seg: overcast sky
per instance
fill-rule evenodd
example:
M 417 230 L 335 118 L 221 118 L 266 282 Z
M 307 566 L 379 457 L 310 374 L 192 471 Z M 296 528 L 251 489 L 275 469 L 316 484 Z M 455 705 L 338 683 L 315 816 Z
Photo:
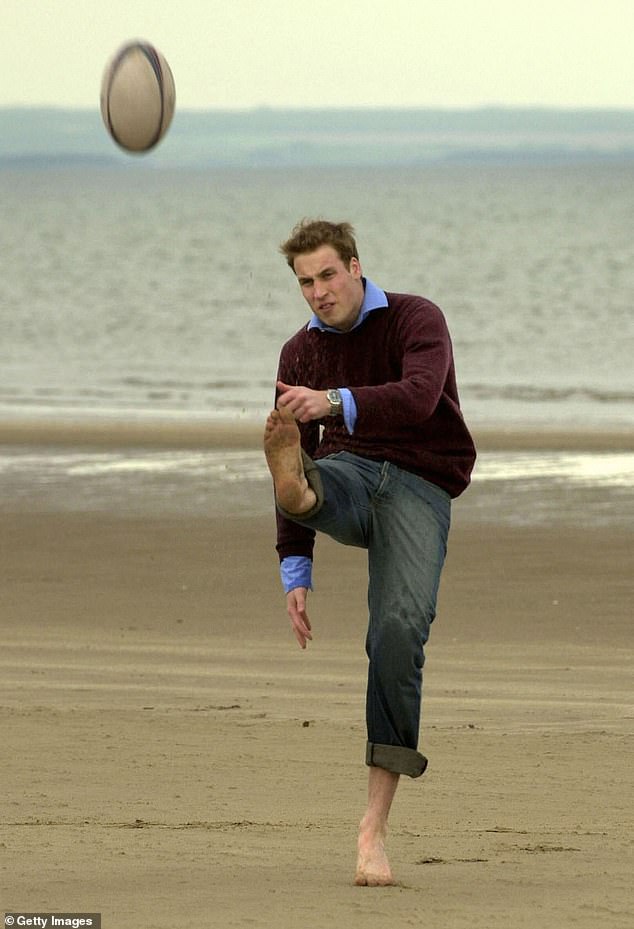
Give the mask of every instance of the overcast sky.
M 634 0 L 0 0 L 0 105 L 36 104 L 95 107 L 105 61 L 124 41 L 144 37 L 163 51 L 175 75 L 178 105 L 183 108 L 239 108 L 257 106 L 398 106 L 471 107 L 484 105 L 594 107 L 634 107 Z

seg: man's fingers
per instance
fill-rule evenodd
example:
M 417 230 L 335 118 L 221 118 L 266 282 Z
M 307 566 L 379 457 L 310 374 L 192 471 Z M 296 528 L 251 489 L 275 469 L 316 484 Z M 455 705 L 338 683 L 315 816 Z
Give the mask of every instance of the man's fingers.
M 277 385 L 278 390 L 277 407 L 289 410 L 297 420 L 303 423 L 307 423 L 321 415 L 317 401 L 318 393 L 307 388 L 299 386 L 293 387 L 278 380 Z
M 293 631 L 296 638 L 301 648 L 305 649 L 308 641 L 311 640 L 312 642 L 312 635 L 309 630 L 304 627 L 300 627 L 293 623 Z
M 305 635 L 298 629 L 294 627 L 293 630 L 295 636 L 298 643 L 302 649 L 306 649 L 307 639 Z
M 295 636 L 298 642 L 302 648 L 305 648 L 308 640 L 312 640 L 311 625 L 309 620 L 306 614 L 299 614 L 293 613 L 291 616 L 291 622 Z
M 296 415 L 298 409 L 302 402 L 300 397 L 295 397 L 291 394 L 280 394 L 278 397 L 277 404 L 278 408 L 284 408 Z
M 312 638 L 312 629 L 307 617 L 301 616 L 292 616 L 291 619 L 293 627 L 299 631 L 308 638 Z
M 311 628 L 311 624 L 306 611 L 306 591 L 303 587 L 298 587 L 289 592 L 287 599 L 287 608 L 294 634 L 299 644 L 302 649 L 306 648 L 307 641 L 312 639 Z

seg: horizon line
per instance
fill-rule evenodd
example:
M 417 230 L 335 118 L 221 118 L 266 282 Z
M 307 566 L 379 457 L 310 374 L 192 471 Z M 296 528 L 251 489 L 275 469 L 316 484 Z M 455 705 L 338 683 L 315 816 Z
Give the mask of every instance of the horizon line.
M 256 104 L 229 106 L 216 106 L 210 105 L 196 106 L 186 105 L 178 106 L 178 99 L 177 104 L 179 112 L 198 113 L 228 113 L 326 111 L 340 112 L 351 111 L 383 112 L 387 111 L 408 112 L 444 112 L 457 113 L 522 111 L 527 112 L 567 112 L 634 113 L 634 106 L 579 104 L 516 104 L 504 103 L 416 105 L 376 104 L 322 104 L 318 105 L 284 104 Z M 0 110 L 37 110 L 92 111 L 99 107 L 98 96 L 94 106 L 86 104 L 36 103 L 0 103 Z

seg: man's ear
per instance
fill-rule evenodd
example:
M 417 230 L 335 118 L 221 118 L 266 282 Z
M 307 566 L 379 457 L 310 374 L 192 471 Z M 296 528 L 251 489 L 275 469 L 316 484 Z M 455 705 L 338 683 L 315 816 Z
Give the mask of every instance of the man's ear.
M 353 257 L 350 261 L 350 265 L 349 270 L 353 277 L 360 279 L 362 276 L 362 271 L 359 259 Z

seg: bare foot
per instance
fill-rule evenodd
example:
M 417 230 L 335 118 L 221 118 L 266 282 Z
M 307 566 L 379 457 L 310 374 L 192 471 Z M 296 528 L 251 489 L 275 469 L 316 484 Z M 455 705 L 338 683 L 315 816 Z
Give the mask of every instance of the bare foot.
M 305 476 L 301 456 L 300 433 L 292 413 L 283 409 L 272 411 L 267 419 L 264 436 L 264 449 L 266 458 L 273 480 L 277 500 L 283 509 L 290 513 L 297 515 L 307 512 L 317 503 L 315 492 L 309 486 Z
M 384 837 L 364 828 L 363 823 L 359 833 L 358 848 L 358 859 L 354 883 L 358 886 L 389 886 L 395 884 L 385 850 L 384 843 Z

